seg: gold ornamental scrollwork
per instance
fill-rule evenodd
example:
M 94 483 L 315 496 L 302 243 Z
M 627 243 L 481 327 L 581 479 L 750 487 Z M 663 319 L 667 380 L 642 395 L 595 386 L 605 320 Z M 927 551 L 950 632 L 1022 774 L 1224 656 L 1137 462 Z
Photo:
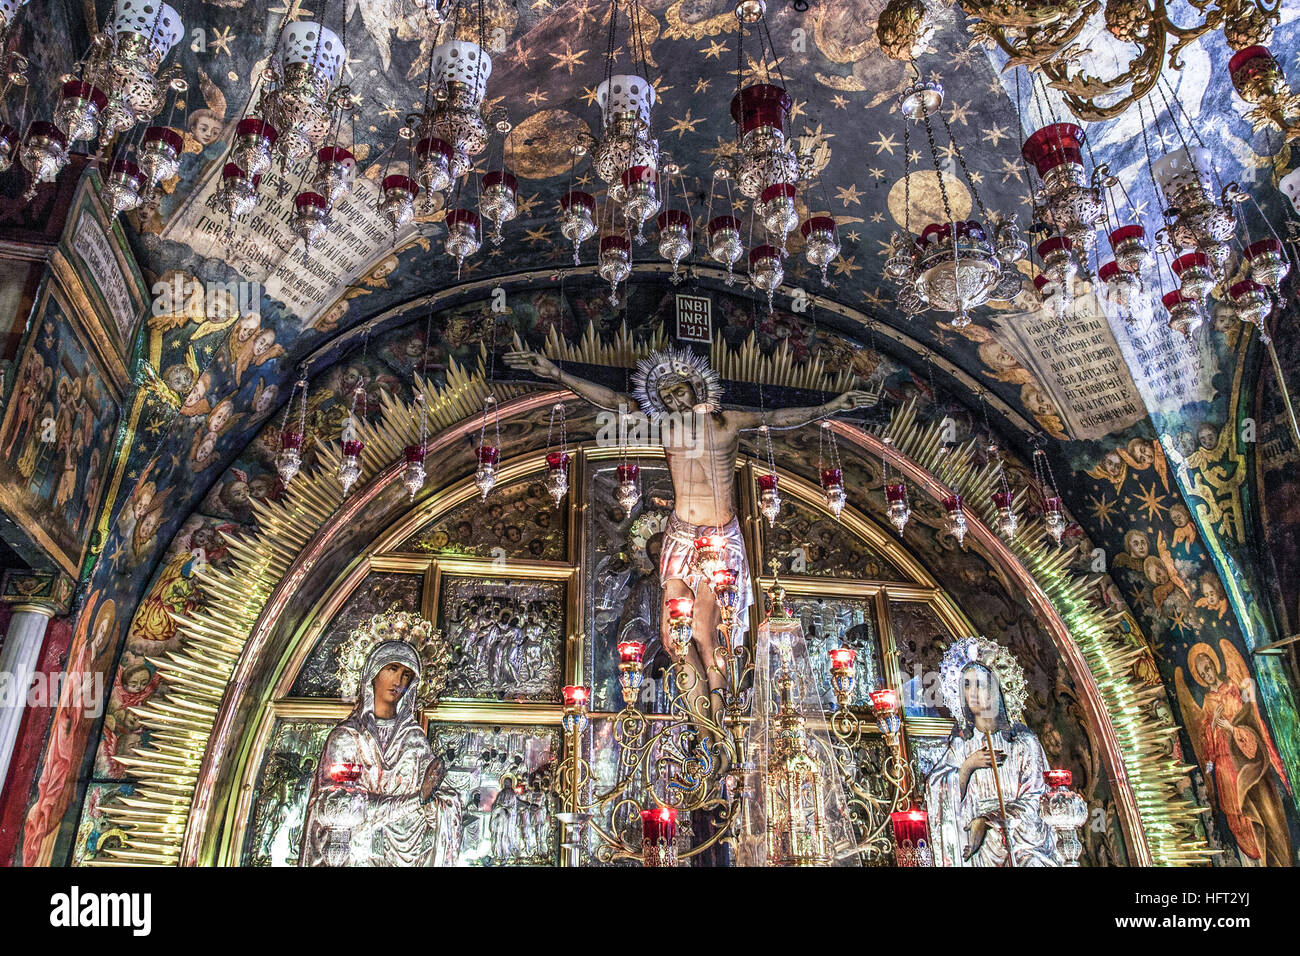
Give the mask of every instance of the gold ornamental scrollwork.
M 1267 43 L 1279 18 L 1279 0 L 1188 0 L 1188 4 L 1202 19 L 1185 27 L 1173 21 L 1164 0 L 1106 0 L 1092 0 L 1081 7 L 1074 3 L 1025 0 L 960 0 L 959 6 L 973 21 L 967 28 L 977 42 L 1000 50 L 1009 57 L 1005 69 L 1023 66 L 1039 72 L 1050 86 L 1060 91 L 1070 111 L 1081 120 L 1091 122 L 1114 118 L 1152 91 L 1165 69 L 1182 70 L 1182 54 L 1189 44 L 1221 28 L 1231 49 L 1238 50 Z M 1091 50 L 1077 43 L 1090 19 L 1100 11 L 1110 36 L 1138 48 L 1125 67 L 1109 77 L 1090 75 L 1077 64 Z

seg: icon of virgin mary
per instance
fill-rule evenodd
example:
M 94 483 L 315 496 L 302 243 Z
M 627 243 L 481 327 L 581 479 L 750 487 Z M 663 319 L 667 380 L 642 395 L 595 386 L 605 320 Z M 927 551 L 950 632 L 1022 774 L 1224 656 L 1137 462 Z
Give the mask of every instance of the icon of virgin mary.
M 1050 768 L 1037 736 L 1022 721 L 1027 687 L 1020 665 L 1006 648 L 984 637 L 969 637 L 958 641 L 945 653 L 941 667 L 941 686 L 945 704 L 956 722 L 942 757 L 933 767 L 926 782 L 926 800 L 940 866 L 1007 866 L 1024 867 L 1061 865 L 1053 832 L 1039 814 L 1039 800 L 1045 789 L 1044 772 Z
M 419 652 L 405 639 L 388 639 L 374 644 L 357 670 L 357 702 L 353 712 L 331 730 L 320 759 L 308 805 L 300 866 L 451 866 L 457 863 L 461 825 L 460 796 L 444 785 L 445 767 L 432 749 L 416 715 L 418 691 L 426 668 Z

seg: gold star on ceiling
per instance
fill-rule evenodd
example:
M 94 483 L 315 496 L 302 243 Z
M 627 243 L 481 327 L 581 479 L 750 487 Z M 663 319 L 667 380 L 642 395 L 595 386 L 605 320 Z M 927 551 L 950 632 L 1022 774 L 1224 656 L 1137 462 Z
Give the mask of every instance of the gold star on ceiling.
M 596 87 L 585 87 L 580 97 L 585 101 L 585 105 L 590 106 L 594 105 L 597 101 L 598 97 L 598 92 Z
M 1108 527 L 1112 524 L 1115 511 L 1116 502 L 1108 500 L 1104 492 L 1099 497 L 1089 496 L 1089 510 L 1102 528 Z
M 876 140 L 869 141 L 869 145 L 877 146 L 877 156 L 882 152 L 888 152 L 889 155 L 893 155 L 894 150 L 899 144 L 894 138 L 893 134 L 886 135 L 882 132 Z
M 550 242 L 549 225 L 544 224 L 534 229 L 529 229 L 525 231 L 524 241 L 532 245 L 538 242 Z
M 516 199 L 517 214 L 521 216 L 527 217 L 532 215 L 536 207 L 540 202 L 540 198 L 539 194 L 534 192 L 526 198 L 521 196 Z
M 847 187 L 836 187 L 836 199 L 840 200 L 842 205 L 846 206 L 851 203 L 854 204 L 860 204 L 860 198 L 861 194 L 857 189 L 855 182 Z
M 851 230 L 846 233 L 846 238 L 850 241 L 855 243 L 860 241 L 860 237 L 859 233 L 855 230 Z
M 1016 161 L 1004 157 L 1000 157 L 1001 169 L 996 171 L 1002 174 L 1001 182 L 1005 184 L 1013 176 L 1018 183 L 1023 183 L 1022 168 Z
M 1001 138 L 1010 138 L 1002 125 L 993 125 L 984 131 L 981 138 L 995 148 L 999 145 Z
M 833 95 L 831 101 L 834 106 L 839 109 L 846 109 L 848 104 L 848 99 L 837 93 L 838 94 Z
M 686 132 L 695 132 L 695 126 L 703 122 L 707 117 L 693 118 L 689 107 L 684 117 L 680 118 L 672 117 L 672 126 L 669 126 L 666 132 L 668 133 L 677 132 L 680 141 Z
M 868 168 L 868 174 L 877 180 L 882 180 L 885 176 L 885 171 L 881 168 Z
M 721 58 L 721 54 L 727 51 L 727 45 L 716 41 L 711 41 L 709 47 L 698 51 L 705 55 L 705 59 Z
M 546 102 L 548 97 L 548 93 L 537 88 L 525 95 L 530 105 L 535 106 Z
M 1156 494 L 1154 481 L 1149 488 L 1143 488 L 1139 483 L 1140 495 L 1126 497 L 1126 501 L 1132 504 L 1136 504 L 1139 509 L 1146 511 L 1148 520 L 1155 521 L 1160 519 L 1162 513 L 1168 510 L 1168 506 L 1164 504 L 1165 494 Z
M 968 119 L 971 101 L 967 100 L 964 104 L 959 105 L 955 102 L 950 105 L 949 112 L 949 116 L 950 122 L 955 122 L 960 123 L 964 126 L 968 125 Z
M 582 59 L 588 52 L 587 47 L 575 52 L 567 39 L 563 40 L 565 48 L 565 53 L 549 53 L 548 55 L 557 61 L 556 66 L 564 66 L 567 70 L 569 77 L 573 76 L 575 66 L 586 66 Z
M 852 278 L 853 272 L 860 271 L 863 267 L 855 265 L 855 256 L 844 257 L 840 256 L 835 259 L 832 264 L 835 270 L 835 275 L 843 275 Z
M 700 94 L 708 91 L 711 83 L 711 81 L 703 77 L 697 79 L 693 94 Z
M 231 27 L 227 26 L 213 29 L 212 33 L 208 40 L 208 52 L 212 55 L 222 54 L 230 56 L 230 44 L 236 38 Z

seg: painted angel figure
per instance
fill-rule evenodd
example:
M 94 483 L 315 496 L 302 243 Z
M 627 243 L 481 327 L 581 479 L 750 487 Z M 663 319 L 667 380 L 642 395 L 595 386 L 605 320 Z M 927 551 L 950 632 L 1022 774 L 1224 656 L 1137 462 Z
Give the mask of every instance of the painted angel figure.
M 1053 830 L 1040 818 L 1039 799 L 1045 789 L 1044 772 L 1050 768 L 1037 736 L 1022 722 L 1026 687 L 1021 667 L 1006 648 L 984 637 L 968 637 L 957 642 L 945 653 L 941 667 L 941 686 L 945 704 L 956 722 L 944 754 L 932 769 L 926 782 L 926 797 L 938 865 L 956 867 L 1009 865 L 1020 867 L 1061 865 Z
M 298 863 L 303 866 L 455 866 L 460 849 L 461 811 L 459 795 L 444 787 L 445 765 L 435 754 L 415 714 L 416 692 L 423 674 L 423 662 L 414 647 L 404 640 L 384 640 L 372 647 L 361 669 L 357 703 L 354 711 L 331 731 L 319 761 L 306 816 L 305 835 Z
M 1219 645 L 1223 662 L 1208 643 L 1198 642 L 1188 652 L 1186 670 L 1204 691 L 1200 704 L 1188 686 L 1182 666 L 1175 671 L 1175 683 L 1181 711 L 1197 757 L 1212 791 L 1214 802 L 1224 816 L 1242 854 L 1261 865 L 1290 866 L 1292 848 L 1278 780 L 1291 792 L 1282 761 L 1261 715 L 1247 664 L 1230 640 L 1222 639 Z
M 867 404 L 872 397 L 861 391 L 849 391 L 821 406 L 773 409 L 765 413 L 723 408 L 721 379 L 705 358 L 685 348 L 673 347 L 642 358 L 633 377 L 633 395 L 626 395 L 563 371 L 545 356 L 530 350 L 511 351 L 504 356 L 508 365 L 560 383 L 597 408 L 618 413 L 620 429 L 648 424 L 651 434 L 658 432 L 674 488 L 674 510 L 666 526 L 659 564 L 665 606 L 661 613 L 661 634 L 668 635 L 666 601 L 680 597 L 694 597 L 694 643 L 690 661 L 699 673 L 707 674 L 711 690 L 720 690 L 723 676 L 711 664 L 720 617 L 712 590 L 696 568 L 694 541 L 703 535 L 722 535 L 726 541 L 724 556 L 726 567 L 735 573 L 738 602 L 731 639 L 739 644 L 748 630 L 748 613 L 753 597 L 743 535 L 733 504 L 741 432 L 762 427 L 794 427 Z

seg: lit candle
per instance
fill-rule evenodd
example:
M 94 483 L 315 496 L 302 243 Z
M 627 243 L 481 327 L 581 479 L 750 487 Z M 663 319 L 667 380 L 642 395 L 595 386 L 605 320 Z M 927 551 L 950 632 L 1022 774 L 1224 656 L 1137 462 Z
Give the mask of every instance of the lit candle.
M 1072 782 L 1072 773 L 1067 769 L 1050 769 L 1044 772 L 1044 777 L 1046 782 L 1049 787 L 1069 787 Z
M 838 647 L 830 651 L 830 656 L 833 668 L 840 669 L 844 669 L 853 668 L 855 661 L 857 652 L 853 648 L 847 647 Z
M 573 708 L 585 707 L 589 698 L 589 692 L 588 688 L 581 686 L 570 685 L 563 688 L 563 697 L 566 706 Z
M 895 840 L 897 865 L 901 867 L 917 867 L 934 866 L 933 857 L 928 838 L 928 814 L 919 808 L 891 812 L 891 822 Z
M 339 784 L 351 784 L 359 781 L 362 771 L 362 767 L 359 763 L 343 762 L 331 764 L 327 772 L 329 779 L 333 782 Z
M 735 571 L 728 568 L 723 568 L 714 571 L 712 575 L 712 583 L 714 588 L 718 589 L 735 586 L 737 576 Z
M 632 663 L 639 664 L 642 662 L 645 646 L 644 642 L 634 641 L 621 642 L 617 645 L 620 658 L 623 663 Z
M 675 840 L 677 810 L 667 807 L 660 807 L 642 811 L 643 833 L 643 841 L 653 844 L 662 839 L 665 843 L 671 843 Z
M 869 696 L 874 710 L 878 712 L 891 713 L 897 709 L 897 692 L 892 688 L 882 688 L 870 692 Z
M 687 619 L 691 618 L 693 611 L 693 599 L 688 597 L 681 597 L 667 600 L 666 604 L 668 608 L 670 618 L 675 619 Z

